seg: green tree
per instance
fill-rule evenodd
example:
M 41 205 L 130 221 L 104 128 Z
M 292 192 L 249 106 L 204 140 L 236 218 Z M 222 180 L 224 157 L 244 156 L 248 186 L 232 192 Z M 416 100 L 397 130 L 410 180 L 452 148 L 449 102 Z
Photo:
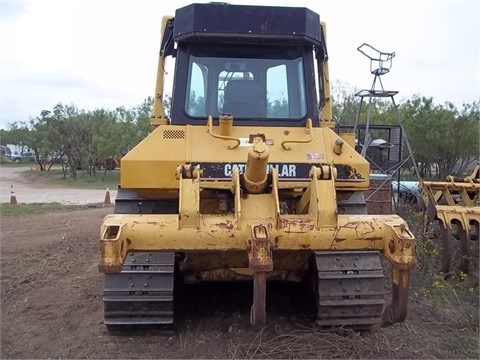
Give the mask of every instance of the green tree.
M 459 173 L 472 161 L 479 156 L 479 103 L 465 104 L 460 112 L 451 102 L 441 105 L 434 104 L 433 99 L 416 96 L 404 103 L 401 108 L 405 120 L 405 124 L 411 145 L 414 150 L 416 159 L 421 165 L 420 169 L 422 178 L 429 173 L 432 166 L 437 167 L 438 178 L 442 178 L 453 173 L 456 165 L 461 163 Z
M 360 98 L 354 95 L 359 91 L 351 85 L 337 80 L 333 82 L 331 94 L 332 98 L 332 109 L 333 117 L 338 125 L 354 125 L 356 117 L 360 101 Z

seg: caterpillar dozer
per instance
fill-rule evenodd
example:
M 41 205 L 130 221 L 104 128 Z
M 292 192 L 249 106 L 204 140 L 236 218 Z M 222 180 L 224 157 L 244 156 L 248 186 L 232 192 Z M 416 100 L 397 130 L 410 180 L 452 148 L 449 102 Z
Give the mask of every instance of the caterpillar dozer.
M 191 4 L 176 10 L 175 16 L 163 17 L 151 133 L 122 159 L 121 178 L 113 214 L 106 216 L 100 230 L 100 271 L 104 273 L 104 321 L 109 329 L 145 324 L 170 325 L 174 323 L 175 282 L 190 283 L 232 280 L 252 282 L 253 296 L 250 317 L 252 324 L 264 324 L 266 320 L 266 283 L 273 280 L 300 282 L 310 278 L 318 309 L 316 324 L 329 327 L 343 326 L 364 329 L 404 321 L 407 313 L 410 273 L 415 265 L 415 239 L 404 220 L 396 215 L 367 215 L 363 194 L 369 187 L 369 164 L 355 149 L 354 134 L 335 134 L 332 115 L 325 26 L 317 13 L 305 8 L 230 5 L 223 3 Z M 170 115 L 166 116 L 163 99 L 167 57 L 176 59 Z M 381 255 L 391 263 L 391 301 L 385 305 L 384 274 Z

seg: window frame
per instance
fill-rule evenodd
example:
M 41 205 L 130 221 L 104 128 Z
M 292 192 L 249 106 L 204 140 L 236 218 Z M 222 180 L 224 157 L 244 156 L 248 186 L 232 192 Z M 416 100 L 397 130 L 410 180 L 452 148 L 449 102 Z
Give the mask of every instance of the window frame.
M 187 103 L 186 94 L 190 91 L 188 81 L 191 69 L 190 55 L 198 56 L 205 55 L 211 57 L 217 55 L 222 58 L 229 57 L 249 57 L 244 54 L 264 55 L 267 59 L 272 52 L 279 55 L 283 53 L 294 59 L 302 57 L 305 104 L 305 115 L 297 118 L 248 118 L 234 117 L 235 125 L 246 126 L 260 125 L 265 126 L 278 126 L 283 125 L 304 126 L 309 117 L 314 124 L 319 122 L 319 118 L 315 85 L 315 73 L 312 47 L 295 45 L 287 47 L 269 46 L 228 44 L 224 45 L 213 45 L 202 43 L 179 43 L 177 50 L 177 59 L 175 69 L 175 75 L 172 99 L 172 124 L 184 124 L 201 125 L 205 124 L 206 116 L 194 116 L 187 113 L 186 108 Z M 217 105 L 218 95 L 218 74 L 210 71 L 207 75 L 207 81 L 213 81 L 217 86 L 206 86 L 204 91 L 207 97 L 206 109 L 212 108 L 213 104 Z M 219 114 L 207 114 L 212 115 L 214 122 L 218 123 Z M 296 66 L 292 66 L 293 71 L 297 72 Z M 289 74 L 287 70 L 287 76 L 294 76 Z M 266 75 L 262 81 L 266 81 Z M 279 56 L 279 60 L 283 57 Z

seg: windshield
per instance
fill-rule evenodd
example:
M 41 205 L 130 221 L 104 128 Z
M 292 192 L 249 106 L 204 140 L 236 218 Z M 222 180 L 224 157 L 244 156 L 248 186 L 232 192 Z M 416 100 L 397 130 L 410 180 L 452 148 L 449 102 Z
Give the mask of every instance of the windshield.
M 243 51 L 228 49 L 228 56 L 216 56 L 222 52 L 215 48 L 215 57 L 203 48 L 198 51 L 192 50 L 189 57 L 189 66 L 185 106 L 185 113 L 192 117 L 218 116 L 222 114 L 231 114 L 235 118 L 262 119 L 300 119 L 306 116 L 306 101 L 303 60 L 301 48 L 296 48 L 292 51 L 280 50 L 276 48 L 273 55 L 264 48 L 256 50 L 250 48 Z

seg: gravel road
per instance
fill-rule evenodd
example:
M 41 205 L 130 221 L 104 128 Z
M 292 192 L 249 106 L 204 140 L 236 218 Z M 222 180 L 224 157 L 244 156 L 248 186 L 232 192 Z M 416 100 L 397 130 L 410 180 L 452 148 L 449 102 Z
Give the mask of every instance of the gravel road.
M 31 167 L 0 167 L 0 203 L 10 201 L 12 186 L 13 184 L 13 191 L 18 203 L 46 203 L 57 202 L 66 205 L 81 205 L 95 203 L 102 203 L 105 199 L 106 190 L 86 189 L 78 189 L 55 187 L 47 187 L 42 184 L 32 183 L 25 180 L 21 173 L 25 171 L 29 171 Z M 116 195 L 116 190 L 110 190 L 110 196 L 112 203 Z

